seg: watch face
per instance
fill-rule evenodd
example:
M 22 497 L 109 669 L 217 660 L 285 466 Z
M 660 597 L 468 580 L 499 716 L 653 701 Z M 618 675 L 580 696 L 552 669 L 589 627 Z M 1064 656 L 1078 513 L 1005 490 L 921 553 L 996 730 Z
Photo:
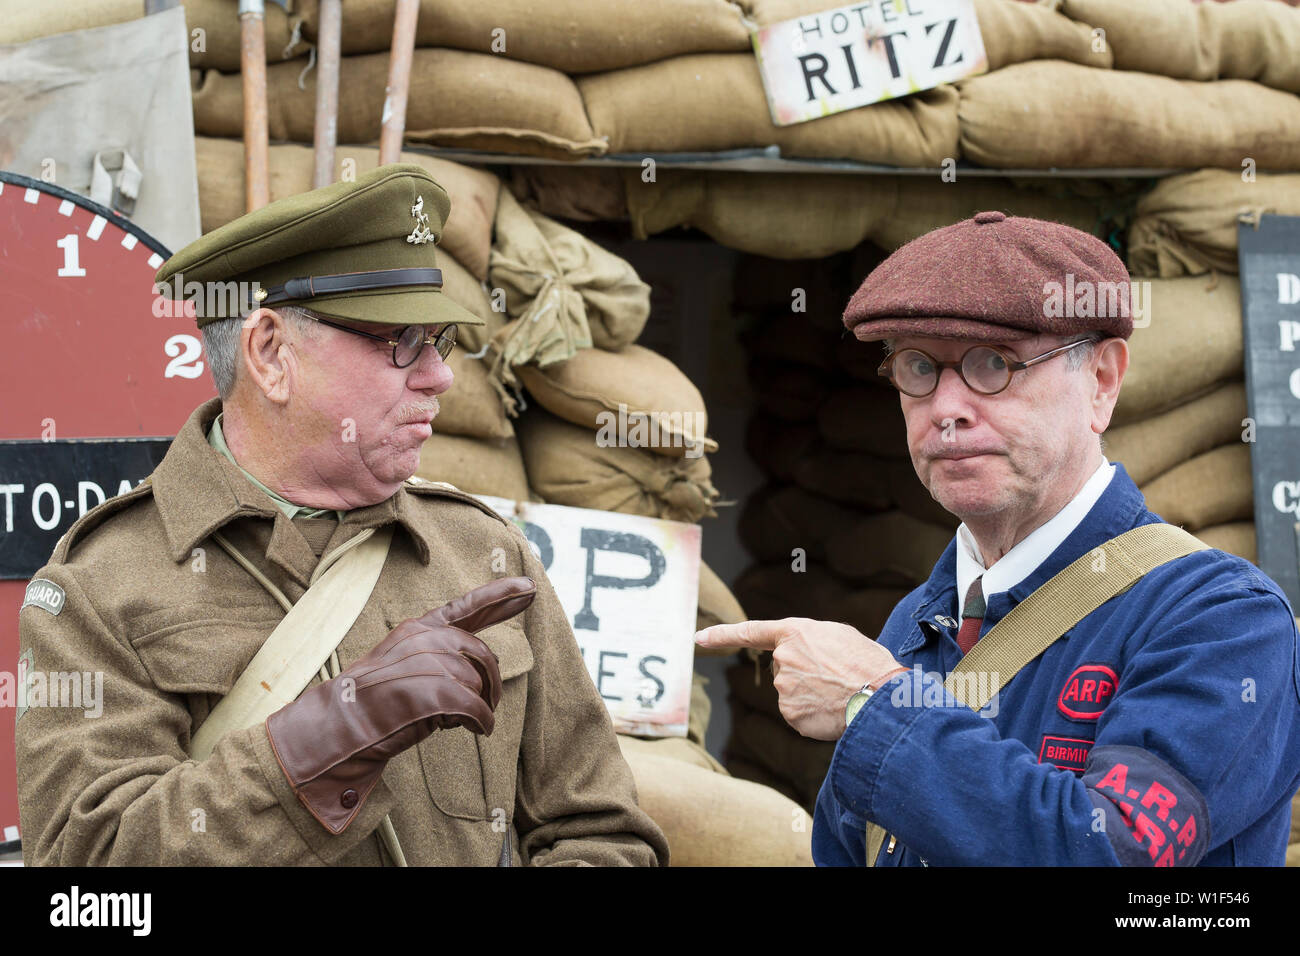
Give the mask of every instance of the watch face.
M 870 697 L 872 692 L 870 691 L 859 691 L 850 698 L 846 708 L 846 726 L 852 723 L 853 719 Z

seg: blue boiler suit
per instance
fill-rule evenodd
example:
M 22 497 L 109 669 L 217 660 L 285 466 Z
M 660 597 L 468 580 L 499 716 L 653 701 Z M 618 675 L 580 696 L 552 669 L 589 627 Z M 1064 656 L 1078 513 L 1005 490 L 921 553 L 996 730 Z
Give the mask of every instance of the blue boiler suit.
M 1215 549 L 1195 553 L 1161 566 L 1089 616 L 1021 670 L 979 715 L 942 689 L 943 677 L 959 663 L 955 541 L 949 544 L 928 581 L 897 605 L 878 640 L 911 672 L 892 678 L 867 701 L 839 741 L 817 801 L 812 843 L 818 865 L 864 865 L 866 819 L 873 820 L 897 840 L 883 844 L 876 865 L 1282 865 L 1288 838 L 1291 799 L 1300 784 L 1300 650 L 1293 612 L 1279 587 L 1250 563 Z M 1126 530 L 1160 520 L 1119 464 L 1109 486 L 1078 527 L 1029 577 L 1007 592 L 989 595 L 981 636 L 1029 594 L 1076 559 Z

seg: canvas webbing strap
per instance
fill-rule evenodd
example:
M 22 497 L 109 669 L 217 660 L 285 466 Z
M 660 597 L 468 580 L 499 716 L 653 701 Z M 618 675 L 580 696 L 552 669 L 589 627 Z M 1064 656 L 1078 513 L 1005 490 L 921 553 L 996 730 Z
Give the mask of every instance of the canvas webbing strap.
M 352 546 L 317 578 L 271 633 L 232 687 L 194 734 L 190 744 L 190 756 L 196 760 L 206 760 L 221 737 L 229 732 L 260 724 L 273 713 L 297 698 L 349 632 L 368 600 L 381 573 L 392 540 L 391 525 L 377 532 L 367 528 L 356 537 L 371 532 L 366 539 Z
M 365 529 L 321 559 L 311 576 L 309 586 L 297 603 L 290 605 L 284 593 L 220 534 L 213 535 L 217 542 L 287 610 L 286 616 L 268 637 L 233 686 L 191 738 L 190 757 L 196 760 L 206 759 L 224 733 L 260 724 L 270 715 L 298 697 L 318 672 L 324 679 L 339 672 L 336 650 L 366 605 L 385 564 L 392 538 L 393 528 Z M 396 866 L 408 865 L 389 816 L 384 817 L 378 832 Z
M 978 712 L 1021 670 L 1093 611 L 1127 589 L 1152 570 L 1178 558 L 1209 547 L 1188 532 L 1163 522 L 1131 529 L 1080 557 L 1030 594 L 984 635 L 945 679 L 945 688 L 956 697 L 958 688 L 979 688 L 978 694 L 963 693 L 963 702 Z M 884 829 L 869 821 L 866 828 L 866 865 L 874 866 L 887 834 Z M 964 675 L 988 675 L 988 680 L 964 680 Z

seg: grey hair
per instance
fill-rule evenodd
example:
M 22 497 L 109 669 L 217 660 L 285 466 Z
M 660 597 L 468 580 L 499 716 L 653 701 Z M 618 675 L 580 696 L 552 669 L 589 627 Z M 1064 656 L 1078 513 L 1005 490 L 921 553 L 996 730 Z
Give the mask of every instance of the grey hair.
M 223 401 L 232 395 L 238 377 L 240 333 L 245 320 L 242 316 L 212 321 L 204 326 L 201 331 L 210 371 L 218 394 Z M 286 305 L 274 310 L 286 319 L 295 332 L 308 340 L 314 339 L 317 327 L 309 311 L 298 306 Z

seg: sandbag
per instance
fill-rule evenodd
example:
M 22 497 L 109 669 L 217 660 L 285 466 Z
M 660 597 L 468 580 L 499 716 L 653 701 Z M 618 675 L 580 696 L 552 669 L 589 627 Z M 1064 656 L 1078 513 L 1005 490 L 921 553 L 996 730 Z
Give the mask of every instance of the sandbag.
M 789 798 L 792 802 L 797 803 L 798 794 L 796 788 L 787 780 L 749 760 L 729 752 L 726 755 L 726 768 L 732 777 L 763 785 Z
M 1091 28 L 1084 23 L 1079 23 L 1043 5 L 1010 0 L 975 0 L 974 7 L 990 70 L 996 70 L 1008 64 L 1033 59 L 1061 59 L 1101 68 L 1110 68 L 1113 56 L 1108 49 L 1094 50 Z M 740 5 L 754 22 L 763 26 L 830 9 L 834 6 L 822 0 L 740 0 Z
M 748 364 L 748 376 L 756 394 L 758 407 L 765 413 L 785 422 L 812 421 L 825 400 L 829 389 L 826 375 L 808 367 L 771 360 L 753 359 Z
M 184 0 L 183 5 L 190 34 L 190 65 L 195 68 L 211 68 L 238 74 L 241 67 L 241 30 L 238 0 Z M 276 3 L 267 0 L 264 5 L 263 27 L 266 59 L 269 64 L 306 56 L 312 45 L 303 35 L 302 3 L 294 0 L 289 1 L 290 12 L 286 11 Z M 202 41 L 194 34 L 196 30 L 203 30 Z M 306 65 L 306 59 L 297 63 L 300 70 Z M 391 46 L 391 18 L 389 28 Z
M 1243 558 L 1253 563 L 1258 563 L 1257 540 L 1254 522 L 1244 520 L 1205 527 L 1198 530 L 1196 536 L 1210 546 Z
M 1100 217 L 1097 202 L 1016 188 L 1005 180 L 963 176 L 948 184 L 932 178 L 895 176 L 853 176 L 677 170 L 661 170 L 653 183 L 642 182 L 638 170 L 627 170 L 624 178 L 629 215 L 635 236 L 642 238 L 680 225 L 699 229 L 724 245 L 746 252 L 787 259 L 817 258 L 853 248 L 868 239 L 889 251 L 927 232 L 971 217 L 977 212 L 996 209 L 1010 214 L 1063 222 L 1089 232 L 1097 232 Z M 790 291 L 783 292 L 788 306 Z
M 757 316 L 733 311 L 733 319 L 742 329 L 739 335 L 739 342 L 749 354 L 758 358 L 806 365 L 823 372 L 834 372 L 836 368 L 835 357 L 836 345 L 844 329 L 829 329 L 811 322 L 805 322 L 803 314 L 790 312 L 788 308 Z
M 520 365 L 515 370 L 537 402 L 558 417 L 598 433 L 595 440 L 605 442 L 625 440 L 630 448 L 644 448 L 664 456 L 697 458 L 717 450 L 717 443 L 707 437 L 707 419 L 702 396 L 692 382 L 671 361 L 643 346 L 631 345 L 616 352 L 590 348 L 582 349 L 569 360 L 542 367 Z
M 1148 281 L 1142 281 L 1141 289 L 1144 309 L 1149 309 L 1149 326 L 1135 328 L 1129 340 L 1130 364 L 1122 384 L 1111 427 L 1126 425 L 1180 404 L 1222 382 L 1241 379 L 1244 359 L 1239 283 L 1236 278 L 1224 276 L 1215 282 L 1199 277 Z
M 522 205 L 550 216 L 573 221 L 619 221 L 628 219 L 627 203 L 623 173 L 620 169 L 588 166 L 572 167 L 546 165 L 515 165 L 510 168 L 509 189 Z
M 1192 458 L 1178 465 L 1141 488 L 1148 508 L 1169 522 L 1194 533 L 1204 527 L 1231 522 L 1253 519 L 1253 492 L 1249 445 L 1238 440 Z
M 572 359 L 578 351 L 596 346 L 602 349 L 619 349 L 635 341 L 649 316 L 650 287 L 640 280 L 632 266 L 580 234 L 533 210 L 524 209 L 507 190 L 500 200 L 496 224 L 496 241 L 489 264 L 489 278 L 493 288 L 503 290 L 506 310 L 513 321 L 503 331 L 493 336 L 493 374 L 510 387 L 519 386 L 513 368 L 529 363 L 544 368 Z
M 954 536 L 947 528 L 930 524 L 895 510 L 861 517 L 829 538 L 826 544 L 827 563 L 834 572 L 851 581 L 879 581 L 884 574 L 896 575 L 914 586 L 928 579 L 936 563 Z
M 750 421 L 746 431 L 745 447 L 749 455 L 769 477 L 781 482 L 793 482 L 794 469 L 798 462 L 820 442 L 816 426 L 811 423 L 787 423 L 761 415 L 755 415 Z
M 981 166 L 1006 168 L 1215 167 L 1240 170 L 1243 157 L 1252 157 L 1260 169 L 1294 169 L 1300 166 L 1300 98 L 1244 79 L 1205 83 L 1121 70 L 1098 70 L 1054 59 L 1016 64 L 989 74 L 959 81 L 960 155 Z
M 1062 11 L 1070 17 L 1105 31 L 1106 45 L 1113 49 L 1115 68 L 1201 81 L 1231 78 L 1253 80 L 1271 87 L 1300 94 L 1300 11 L 1273 0 L 1239 0 L 1217 3 L 1191 3 L 1184 0 L 1063 0 Z
M 1300 216 L 1300 174 L 1258 174 L 1252 182 L 1243 181 L 1241 172 L 1208 169 L 1161 179 L 1152 190 L 1138 200 L 1128 234 L 1128 267 L 1134 276 L 1171 277 L 1202 274 L 1214 270 L 1234 274 L 1238 272 L 1238 217 L 1258 223 L 1260 214 Z
M 534 405 L 515 423 L 531 487 L 548 503 L 642 515 L 688 522 L 716 516 L 712 506 L 719 494 L 710 481 L 711 469 L 707 458 L 674 458 L 631 447 L 602 447 L 595 442 L 592 430 L 563 421 Z
M 749 759 L 788 780 L 794 786 L 800 805 L 813 807 L 834 753 L 834 742 L 813 740 L 802 736 L 782 720 L 753 711 L 733 713 L 732 727 L 726 751 Z
M 886 622 L 896 606 L 910 593 L 907 589 L 895 588 L 862 588 L 853 590 L 831 606 L 828 619 L 851 625 L 865 635 L 874 639 L 880 635 Z
M 777 127 L 772 124 L 756 61 L 753 53 L 720 53 L 682 56 L 642 66 L 579 78 L 577 82 L 596 136 L 608 138 L 610 152 L 639 154 L 726 150 L 775 144 L 786 157 L 850 159 L 895 165 L 937 167 L 944 158 L 957 156 L 957 93 L 948 85 L 793 126 Z
M 402 151 L 399 162 L 418 164 L 428 171 L 451 197 L 451 209 L 438 245 L 439 253 L 448 252 L 480 279 L 486 278 L 500 183 L 491 172 L 411 151 Z M 202 227 L 205 233 L 245 214 L 244 155 L 242 140 L 195 137 L 195 146 Z M 313 189 L 314 157 L 312 148 L 293 144 L 271 146 L 269 151 L 270 195 L 273 201 Z M 334 182 L 341 181 L 346 170 L 352 177 L 378 167 L 378 149 L 358 146 L 339 146 L 336 150 Z
M 619 742 L 634 778 L 639 806 L 657 823 L 668 841 L 671 866 L 811 866 L 811 821 L 795 802 L 769 788 L 656 752 L 656 747 L 620 735 Z
M 741 512 L 737 528 L 738 537 L 745 548 L 759 560 L 784 561 L 788 563 L 797 557 L 792 551 L 802 548 L 807 556 L 817 560 L 824 559 L 826 538 L 856 518 L 853 510 L 831 500 L 820 497 L 794 485 L 780 486 L 769 485 L 753 493 L 747 500 Z
M 740 603 L 713 569 L 702 560 L 700 566 L 697 603 L 696 629 L 700 630 L 714 625 L 739 623 L 748 619 Z M 696 653 L 708 656 L 724 656 L 734 653 L 734 648 L 706 649 L 697 646 Z
M 412 65 L 405 135 L 406 142 L 559 158 L 576 158 L 605 152 L 605 143 L 594 138 L 574 82 L 557 71 L 496 56 L 446 49 L 415 49 Z M 369 142 L 379 137 L 390 57 L 387 52 L 341 58 L 337 138 L 341 142 Z M 267 66 L 268 131 L 271 139 L 313 142 L 316 70 L 309 71 L 299 87 L 302 65 L 295 61 Z M 207 69 L 193 92 L 195 132 L 205 136 L 242 137 L 242 77 Z
M 862 342 L 853 335 L 847 333 L 837 341 L 836 352 L 837 366 L 867 387 L 897 395 L 896 391 L 887 378 L 879 374 L 879 368 L 887 356 L 883 344 L 879 342 Z M 867 272 L 858 277 L 859 282 L 866 278 Z
M 536 63 L 574 74 L 622 68 L 691 52 L 749 49 L 749 36 L 734 8 L 723 0 L 600 0 L 599 4 L 586 0 L 499 0 L 471 2 L 464 0 L 421 0 L 415 40 L 418 46 L 446 46 Z M 386 51 L 391 47 L 395 0 L 344 0 L 342 24 L 342 50 L 346 54 Z M 318 0 L 305 0 L 301 4 L 308 20 L 306 33 L 314 40 L 319 21 Z
M 51 35 L 121 23 L 144 17 L 144 0 L 79 0 L 75 3 L 8 3 L 0 20 L 0 44 L 16 44 Z
M 844 256 L 801 261 L 745 254 L 736 261 L 733 285 L 733 310 L 739 313 L 760 313 L 773 316 L 786 316 L 790 322 L 817 327 L 818 331 L 839 334 L 844 329 L 839 317 L 844 307 L 841 288 L 851 277 L 846 278 Z M 671 182 L 694 173 L 672 170 Z M 767 201 L 772 201 L 778 190 L 768 194 Z M 802 312 L 794 311 L 801 306 Z
M 493 387 L 485 358 L 474 358 L 462 348 L 455 348 L 446 361 L 454 376 L 453 384 L 449 390 L 438 397 L 440 410 L 432 422 L 432 428 L 436 432 L 482 438 L 509 438 L 514 436 L 514 429 L 499 395 Z
M 891 505 L 891 498 L 888 488 L 887 461 L 861 452 L 822 448 L 806 456 L 794 466 L 794 478 L 797 485 L 813 493 L 864 511 L 883 511 Z
M 1215 389 L 1207 394 L 1162 413 L 1106 432 L 1104 453 L 1109 460 L 1122 463 L 1131 479 L 1141 486 L 1186 460 L 1234 440 L 1240 440 L 1247 409 L 1244 384 L 1233 383 Z
M 752 620 L 779 619 L 792 616 L 825 619 L 831 609 L 850 589 L 824 565 L 810 561 L 802 571 L 792 569 L 792 561 L 788 560 L 749 566 L 733 583 L 733 590 Z
M 520 447 L 515 439 L 479 439 L 436 433 L 422 445 L 417 476 L 432 481 L 445 481 L 469 493 L 494 496 L 516 501 L 527 501 L 531 498 Z
M 876 457 L 897 459 L 909 457 L 906 435 L 906 426 L 897 391 L 891 387 L 888 391 L 855 384 L 839 388 L 830 393 L 818 410 L 817 421 L 821 435 L 828 444 L 841 450 L 865 452 Z

